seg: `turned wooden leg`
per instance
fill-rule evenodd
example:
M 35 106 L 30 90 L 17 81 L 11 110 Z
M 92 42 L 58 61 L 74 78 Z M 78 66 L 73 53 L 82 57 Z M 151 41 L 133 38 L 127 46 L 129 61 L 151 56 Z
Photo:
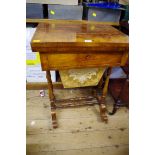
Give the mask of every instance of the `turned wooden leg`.
M 57 128 L 58 124 L 57 126 L 56 113 L 55 111 L 56 107 L 54 101 L 55 101 L 55 97 L 53 93 L 53 84 L 52 83 L 50 71 L 46 71 L 46 76 L 48 84 L 48 90 L 50 102 L 51 108 L 51 114 L 52 120 L 53 128 Z
M 102 76 L 98 84 L 98 88 L 102 88 L 103 82 L 103 76 Z
M 55 107 L 54 101 L 55 97 L 53 93 L 53 87 L 51 77 L 50 71 L 46 71 L 46 76 L 48 84 L 48 90 L 50 102 L 52 107 Z
M 92 90 L 92 95 L 96 98 L 98 98 L 97 91 L 99 89 L 101 89 L 102 89 L 103 81 L 104 83 L 103 78 L 103 74 L 102 76 L 96 88 L 95 86 Z M 98 88 L 98 89 L 97 89 L 97 88 Z
M 108 119 L 106 113 L 105 98 L 107 94 L 109 81 L 110 76 L 111 72 L 111 68 L 112 70 L 111 66 L 110 68 L 108 68 L 107 72 L 107 76 L 105 81 L 104 88 L 103 89 L 101 98 L 99 99 L 100 105 L 100 110 L 101 120 L 107 123 Z

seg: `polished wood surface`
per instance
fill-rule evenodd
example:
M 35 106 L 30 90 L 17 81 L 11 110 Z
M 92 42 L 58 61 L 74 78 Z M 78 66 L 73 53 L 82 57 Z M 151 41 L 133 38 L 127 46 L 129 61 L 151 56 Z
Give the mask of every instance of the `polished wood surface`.
M 49 70 L 47 69 L 56 70 L 63 69 L 80 68 L 86 68 L 97 67 L 114 66 L 121 66 L 122 56 L 123 52 L 115 52 L 117 53 L 112 52 L 112 53 L 105 52 L 103 53 L 96 53 L 88 54 L 90 53 L 84 54 L 86 53 L 82 53 L 76 54 L 78 53 L 72 54 L 69 53 L 65 54 L 66 53 L 60 54 L 42 54 L 41 52 L 40 58 L 41 56 L 42 68 L 44 70 Z
M 32 49 L 35 53 L 36 51 L 43 52 L 55 53 L 66 52 L 76 53 L 85 52 L 95 52 L 110 51 L 108 52 L 115 51 L 121 51 L 128 50 L 128 36 L 116 29 L 111 26 L 102 24 L 91 23 L 85 23 L 73 21 L 68 23 L 68 22 L 63 21 L 59 23 L 39 23 L 36 31 L 32 39 L 31 46 L 32 44 Z

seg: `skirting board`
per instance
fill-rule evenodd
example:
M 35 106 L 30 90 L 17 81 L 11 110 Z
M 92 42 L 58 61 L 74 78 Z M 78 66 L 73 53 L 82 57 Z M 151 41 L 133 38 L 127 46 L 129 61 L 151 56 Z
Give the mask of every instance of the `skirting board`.
M 27 84 L 26 82 L 26 90 L 43 90 L 41 89 L 45 90 L 48 89 L 48 84 L 45 82 L 31 82 L 33 83 L 28 82 Z M 63 86 L 61 82 L 53 82 L 53 88 L 58 89 L 64 88 L 63 87 Z

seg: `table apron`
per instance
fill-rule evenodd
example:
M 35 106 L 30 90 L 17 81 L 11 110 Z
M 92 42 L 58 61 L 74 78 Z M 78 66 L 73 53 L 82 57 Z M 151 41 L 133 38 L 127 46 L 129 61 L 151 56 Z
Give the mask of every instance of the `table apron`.
M 41 64 L 42 68 L 43 71 L 50 70 L 61 70 L 65 69 L 82 68 L 90 68 L 97 67 L 116 66 L 121 66 L 125 65 L 126 62 L 128 57 L 128 52 L 124 51 L 125 52 L 120 51 L 118 52 L 112 52 L 94 53 L 57 53 L 51 54 L 53 53 L 40 53 Z

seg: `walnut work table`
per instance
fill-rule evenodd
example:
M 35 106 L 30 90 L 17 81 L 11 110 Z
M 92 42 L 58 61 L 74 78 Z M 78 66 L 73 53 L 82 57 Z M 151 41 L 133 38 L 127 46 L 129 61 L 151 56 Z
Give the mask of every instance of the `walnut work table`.
M 129 45 L 128 44 L 128 36 L 124 34 L 110 25 L 106 25 L 102 23 L 77 21 L 68 21 L 54 20 L 49 23 L 39 23 L 36 30 L 31 42 L 32 52 L 39 52 L 41 61 L 42 70 L 46 71 L 46 75 L 48 83 L 49 97 L 51 105 L 51 113 L 53 128 L 57 128 L 58 126 L 56 118 L 56 108 L 77 106 L 81 105 L 79 101 L 86 100 L 86 101 L 91 99 L 91 97 L 74 98 L 66 100 L 66 102 L 73 102 L 75 103 L 63 104 L 59 107 L 55 104 L 57 100 L 56 99 L 53 93 L 53 87 L 50 72 L 50 70 L 60 70 L 69 69 L 84 68 L 103 67 L 107 67 L 107 74 L 102 91 L 101 95 L 94 95 L 98 101 L 100 109 L 100 113 L 102 121 L 107 122 L 108 119 L 106 114 L 105 97 L 106 97 L 109 80 L 111 69 L 114 66 L 124 66 L 128 58 Z M 102 80 L 98 83 L 101 84 Z M 84 102 L 85 105 L 88 102 Z

